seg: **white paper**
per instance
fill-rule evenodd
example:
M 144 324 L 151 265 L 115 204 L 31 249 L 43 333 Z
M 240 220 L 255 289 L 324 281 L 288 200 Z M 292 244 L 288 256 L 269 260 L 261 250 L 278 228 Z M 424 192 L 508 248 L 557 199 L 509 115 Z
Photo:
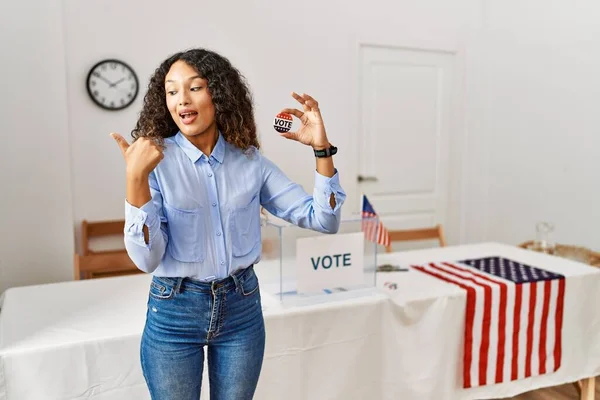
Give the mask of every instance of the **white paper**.
M 361 231 L 356 233 L 327 235 L 297 239 L 296 260 L 297 292 L 302 293 L 329 290 L 364 284 L 364 235 Z

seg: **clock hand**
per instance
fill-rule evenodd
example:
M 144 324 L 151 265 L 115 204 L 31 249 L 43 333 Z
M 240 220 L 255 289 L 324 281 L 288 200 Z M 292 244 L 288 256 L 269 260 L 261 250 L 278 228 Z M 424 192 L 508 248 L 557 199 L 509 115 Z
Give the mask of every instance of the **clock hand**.
M 110 87 L 113 84 L 110 81 L 98 73 L 96 76 L 102 80 L 109 84 Z
M 111 84 L 110 83 L 110 87 L 114 87 L 121 82 L 125 80 L 125 78 L 121 78 L 121 79 Z

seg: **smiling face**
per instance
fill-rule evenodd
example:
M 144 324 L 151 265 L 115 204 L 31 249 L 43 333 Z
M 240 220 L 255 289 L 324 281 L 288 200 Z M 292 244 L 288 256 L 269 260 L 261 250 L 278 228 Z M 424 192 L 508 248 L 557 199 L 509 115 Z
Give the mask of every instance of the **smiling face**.
M 215 108 L 207 86 L 207 80 L 201 77 L 196 69 L 185 62 L 180 60 L 174 63 L 171 67 L 165 78 L 165 87 L 167 107 L 172 117 L 182 134 L 190 138 L 205 134 L 214 134 L 216 131 Z

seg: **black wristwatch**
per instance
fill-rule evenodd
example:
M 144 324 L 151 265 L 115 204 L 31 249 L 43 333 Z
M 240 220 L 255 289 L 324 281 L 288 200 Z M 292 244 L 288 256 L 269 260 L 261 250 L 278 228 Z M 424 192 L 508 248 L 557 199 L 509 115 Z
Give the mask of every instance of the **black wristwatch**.
M 332 156 L 336 154 L 338 149 L 338 148 L 330 144 L 330 147 L 325 149 L 319 150 L 314 149 L 314 153 L 317 158 L 324 158 Z

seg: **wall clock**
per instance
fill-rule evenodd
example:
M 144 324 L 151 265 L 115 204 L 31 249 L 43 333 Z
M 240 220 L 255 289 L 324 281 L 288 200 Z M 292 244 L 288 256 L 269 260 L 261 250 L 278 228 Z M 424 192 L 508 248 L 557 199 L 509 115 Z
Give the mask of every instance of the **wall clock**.
M 89 71 L 86 82 L 87 91 L 94 103 L 103 108 L 109 110 L 121 110 L 131 105 L 137 96 L 139 89 L 139 82 L 136 73 L 129 65 L 122 61 L 114 59 L 106 59 L 95 64 Z

